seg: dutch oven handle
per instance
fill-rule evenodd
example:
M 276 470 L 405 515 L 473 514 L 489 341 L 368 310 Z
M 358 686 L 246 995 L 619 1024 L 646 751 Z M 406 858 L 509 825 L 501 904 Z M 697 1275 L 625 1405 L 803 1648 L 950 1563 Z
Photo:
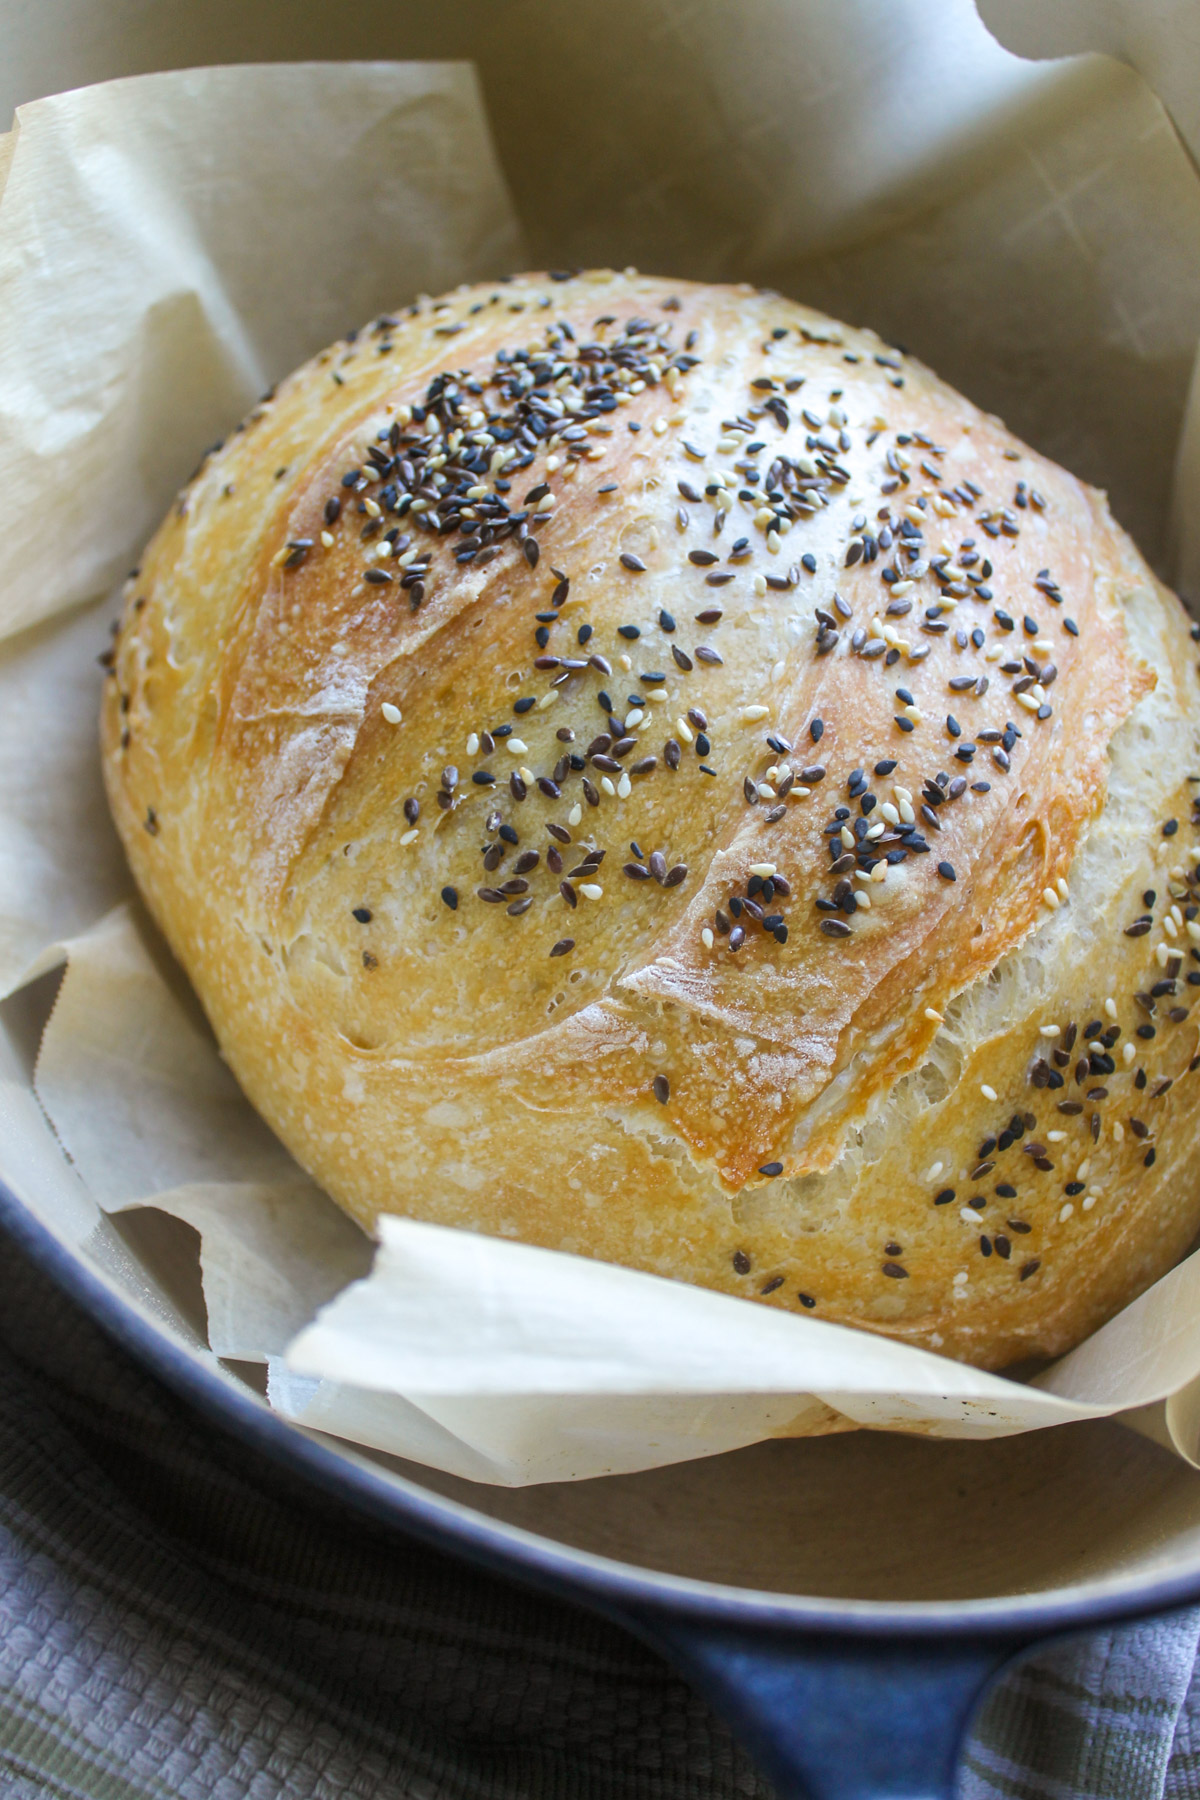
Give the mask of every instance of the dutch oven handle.
M 657 1613 L 626 1621 L 670 1660 L 731 1724 L 782 1800 L 954 1800 L 959 1754 L 981 1695 L 1002 1666 L 1027 1649 L 1031 1641 L 1007 1638 L 877 1638 L 740 1627 Z

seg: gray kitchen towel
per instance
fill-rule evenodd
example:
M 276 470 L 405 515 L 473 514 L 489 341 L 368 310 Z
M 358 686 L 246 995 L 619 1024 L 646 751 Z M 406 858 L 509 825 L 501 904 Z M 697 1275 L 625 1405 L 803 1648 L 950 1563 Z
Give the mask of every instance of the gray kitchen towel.
M 6 1241 L 0 1241 L 0 1793 L 4 1800 L 343 1800 L 527 1800 L 769 1800 L 770 1790 L 722 1723 L 652 1652 L 591 1615 L 487 1576 L 336 1509 L 203 1420 L 119 1350 Z M 1195 1676 L 1200 1609 L 1061 1646 L 1007 1678 L 986 1708 L 963 1765 L 963 1796 L 1200 1800 L 1200 1685 Z

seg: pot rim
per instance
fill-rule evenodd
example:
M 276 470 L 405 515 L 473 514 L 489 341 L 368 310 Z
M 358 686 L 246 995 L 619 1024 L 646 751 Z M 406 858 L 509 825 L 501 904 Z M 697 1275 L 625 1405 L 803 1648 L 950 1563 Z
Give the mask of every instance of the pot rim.
M 668 1573 L 585 1550 L 488 1515 L 374 1463 L 360 1451 L 286 1420 L 230 1373 L 208 1363 L 127 1299 L 101 1271 L 63 1241 L 0 1180 L 0 1230 L 13 1239 L 50 1278 L 145 1367 L 217 1423 L 355 1511 L 492 1570 L 623 1617 L 667 1617 L 801 1635 L 832 1634 L 855 1638 L 1035 1638 L 1166 1610 L 1200 1600 L 1200 1558 L 1179 1572 L 1147 1579 L 1133 1574 L 1021 1595 L 954 1601 L 878 1601 L 776 1593 Z

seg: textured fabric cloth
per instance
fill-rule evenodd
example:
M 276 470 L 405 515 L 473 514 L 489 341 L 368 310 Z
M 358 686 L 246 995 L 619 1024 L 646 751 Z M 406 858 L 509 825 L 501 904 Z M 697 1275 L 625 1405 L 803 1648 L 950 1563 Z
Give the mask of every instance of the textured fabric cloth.
M 0 1795 L 5 1800 L 293 1800 L 438 1800 L 479 1795 L 498 1800 L 769 1800 L 770 1790 L 720 1720 L 649 1650 L 593 1616 L 510 1585 L 344 1515 L 199 1418 L 116 1348 L 7 1243 L 0 1242 Z M 1200 1682 L 1195 1677 L 1200 1610 L 1061 1646 L 1007 1679 L 989 1702 L 963 1764 L 964 1799 L 1200 1800 Z

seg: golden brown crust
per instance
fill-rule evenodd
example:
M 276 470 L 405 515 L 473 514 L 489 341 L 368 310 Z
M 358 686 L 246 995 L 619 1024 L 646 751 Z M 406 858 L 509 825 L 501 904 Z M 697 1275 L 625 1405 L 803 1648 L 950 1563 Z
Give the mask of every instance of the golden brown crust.
M 1190 797 L 1200 703 L 1183 618 L 1088 488 L 1023 446 L 910 358 L 775 295 L 601 274 L 461 290 L 324 353 L 284 383 L 204 466 L 152 543 L 130 595 L 102 723 L 109 794 L 136 873 L 249 1095 L 305 1166 L 363 1223 L 394 1210 L 582 1252 L 887 1331 L 989 1365 L 1065 1349 L 1168 1267 L 1200 1224 L 1190 1061 Z M 1111 875 L 1079 896 L 1076 878 L 1115 818 Z M 1083 1024 L 1122 1033 L 1079 1075 Z M 1149 934 L 1123 935 L 1153 886 Z M 1150 768 L 1137 762 L 1138 732 L 1155 739 Z

